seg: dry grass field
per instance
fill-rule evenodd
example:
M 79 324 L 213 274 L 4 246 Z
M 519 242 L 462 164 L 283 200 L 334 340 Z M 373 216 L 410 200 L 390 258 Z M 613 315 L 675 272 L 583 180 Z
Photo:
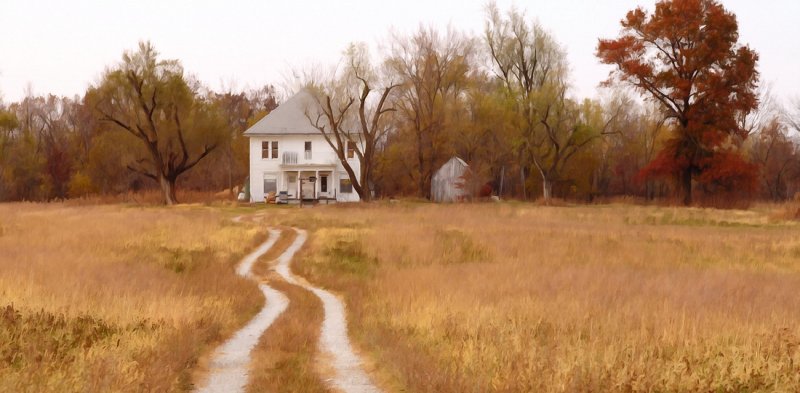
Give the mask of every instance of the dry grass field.
M 302 226 L 313 230 L 307 255 L 294 269 L 316 283 L 343 294 L 347 303 L 353 339 L 377 369 L 377 377 L 389 391 L 440 392 L 690 392 L 800 392 L 800 227 L 769 210 L 733 211 L 615 205 L 604 206 L 546 207 L 514 203 L 443 206 L 400 202 L 358 206 L 338 206 L 297 211 L 273 210 L 273 222 Z
M 262 231 L 250 225 L 234 225 L 229 220 L 230 214 L 199 207 L 184 207 L 173 209 L 112 206 L 84 206 L 12 204 L 0 206 L 0 392 L 41 392 L 180 391 L 190 389 L 198 359 L 247 321 L 260 308 L 263 298 L 254 283 L 234 275 L 234 264 L 264 236 Z
M 263 238 L 265 225 L 298 226 L 309 230 L 309 241 L 294 263 L 293 271 L 317 285 L 340 293 L 347 304 L 351 336 L 380 384 L 389 392 L 800 392 L 800 224 L 782 219 L 781 206 L 763 206 L 746 212 L 623 205 L 549 207 L 515 203 L 455 205 L 380 202 L 366 205 L 337 205 L 302 209 L 279 207 L 229 209 L 194 206 L 173 208 L 13 204 L 0 208 L 0 391 L 185 391 L 202 378 L 203 358 L 258 310 L 263 299 L 253 283 L 233 274 L 236 261 Z M 269 268 L 270 261 L 293 240 L 286 230 L 276 246 L 255 265 L 254 272 L 292 299 L 288 310 L 273 324 L 254 351 L 250 391 L 327 391 L 318 376 L 326 367 L 315 351 L 322 314 L 320 302 L 303 289 L 281 282 Z M 255 212 L 260 219 L 232 225 L 231 215 Z

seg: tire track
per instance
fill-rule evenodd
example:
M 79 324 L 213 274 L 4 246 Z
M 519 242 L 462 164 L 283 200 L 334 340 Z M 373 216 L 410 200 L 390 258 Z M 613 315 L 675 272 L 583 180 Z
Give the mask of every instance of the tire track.
M 288 307 L 289 301 L 285 295 L 263 283 L 259 283 L 259 288 L 265 297 L 265 304 L 261 311 L 243 328 L 238 331 L 220 347 L 216 350 L 212 358 L 210 368 L 210 374 L 205 386 L 196 391 L 205 393 L 228 392 L 243 392 L 248 380 L 248 371 L 251 360 L 250 354 L 262 335 L 277 318 Z M 256 261 L 273 247 L 280 235 L 280 230 L 270 229 L 268 239 L 255 250 L 243 258 L 236 271 L 239 275 L 254 280 L 251 270 Z M 296 250 L 291 252 L 287 249 L 279 258 L 291 258 Z
M 306 231 L 294 228 L 297 233 L 297 237 L 287 251 L 279 257 L 276 272 L 280 275 L 289 283 L 300 286 L 314 293 L 323 302 L 324 318 L 321 330 L 319 347 L 325 357 L 332 360 L 332 366 L 334 370 L 334 376 L 326 382 L 339 390 L 350 393 L 369 393 L 382 392 L 372 382 L 363 369 L 361 359 L 354 352 L 347 333 L 347 327 L 344 304 L 333 294 L 325 290 L 313 286 L 302 280 L 298 280 L 291 272 L 290 266 L 291 258 L 305 243 L 307 236 Z M 291 251 L 290 255 L 286 256 Z

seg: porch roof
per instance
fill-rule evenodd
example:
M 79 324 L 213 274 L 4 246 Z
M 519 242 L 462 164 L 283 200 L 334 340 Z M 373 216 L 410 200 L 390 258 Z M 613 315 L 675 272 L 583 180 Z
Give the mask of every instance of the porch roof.
M 335 170 L 336 164 L 331 163 L 327 164 L 321 163 L 303 163 L 301 164 L 280 164 L 280 168 L 285 171 L 310 170 Z

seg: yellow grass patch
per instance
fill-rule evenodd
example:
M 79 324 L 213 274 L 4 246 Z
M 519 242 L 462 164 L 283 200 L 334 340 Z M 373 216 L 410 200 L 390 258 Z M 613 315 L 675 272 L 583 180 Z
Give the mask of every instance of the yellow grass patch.
M 365 206 L 318 208 L 278 220 L 313 227 L 308 257 L 295 264 L 298 273 L 345 296 L 353 335 L 362 351 L 369 353 L 386 385 L 396 391 L 451 392 L 516 391 L 554 392 L 575 391 L 771 391 L 800 392 L 800 229 L 795 222 L 783 221 L 769 211 L 742 211 L 624 206 L 541 207 L 524 204 L 437 205 L 390 203 Z
M 171 391 L 191 389 L 190 372 L 200 355 L 244 323 L 261 305 L 263 298 L 253 283 L 235 275 L 234 265 L 264 234 L 252 224 L 232 224 L 227 215 L 217 211 L 193 207 L 171 209 L 112 206 L 83 206 L 12 204 L 0 206 L 0 355 L 0 391 Z

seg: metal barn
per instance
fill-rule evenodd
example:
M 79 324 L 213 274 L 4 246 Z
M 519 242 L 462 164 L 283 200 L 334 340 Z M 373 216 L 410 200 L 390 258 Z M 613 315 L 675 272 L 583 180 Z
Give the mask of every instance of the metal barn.
M 434 175 L 431 182 L 431 197 L 434 202 L 460 202 L 470 198 L 469 188 L 467 184 L 467 175 L 469 172 L 469 168 L 468 164 L 458 157 L 453 157 L 443 165 Z

